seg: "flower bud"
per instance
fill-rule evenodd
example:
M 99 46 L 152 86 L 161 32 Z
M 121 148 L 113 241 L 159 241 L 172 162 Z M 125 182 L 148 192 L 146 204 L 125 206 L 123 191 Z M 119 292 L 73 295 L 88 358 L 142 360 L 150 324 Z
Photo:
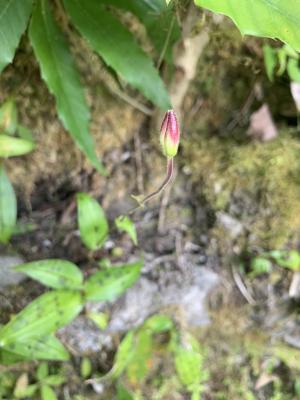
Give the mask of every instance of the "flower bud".
M 177 153 L 179 144 L 180 134 L 179 127 L 175 113 L 173 110 L 168 110 L 166 113 L 161 126 L 160 135 L 160 141 L 164 155 L 169 158 L 173 158 Z

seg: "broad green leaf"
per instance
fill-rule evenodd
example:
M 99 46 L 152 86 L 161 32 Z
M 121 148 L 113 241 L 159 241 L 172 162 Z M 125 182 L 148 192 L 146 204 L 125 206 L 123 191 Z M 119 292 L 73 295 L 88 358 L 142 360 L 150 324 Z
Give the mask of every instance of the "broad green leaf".
M 16 224 L 17 214 L 17 206 L 15 193 L 13 188 L 8 178 L 4 169 L 4 167 L 0 162 L 0 242 L 4 243 L 8 242 L 14 230 Z
M 151 2 L 146 0 L 100 0 L 104 4 L 111 6 L 111 5 L 129 11 L 138 17 L 145 27 L 150 38 L 159 56 L 165 51 L 165 58 L 168 62 L 172 63 L 172 47 L 176 41 L 180 39 L 180 31 L 177 19 L 171 7 L 167 7 L 165 0 L 151 0 Z
M 3 103 L 0 108 L 0 130 L 8 134 L 12 134 L 15 133 L 17 126 L 17 111 L 15 102 L 13 99 L 9 99 Z
M 0 38 L 1 36 L 0 45 L 0 72 L 12 61 L 17 47 L 19 43 L 20 39 L 26 28 L 32 8 L 32 0 L 0 0 Z
M 100 248 L 106 240 L 108 232 L 108 223 L 104 212 L 102 208 L 98 202 L 86 193 L 78 193 L 77 196 L 78 222 L 80 233 L 81 238 L 84 244 L 91 250 L 96 250 Z
M 270 81 L 273 82 L 274 78 L 274 74 L 277 63 L 277 54 L 276 49 L 275 49 L 268 45 L 265 45 L 263 48 L 264 57 L 264 61 L 267 75 Z
M 19 272 L 22 272 L 34 279 L 35 279 L 47 286 L 57 289 L 72 289 L 81 288 L 83 280 L 83 276 L 81 272 L 77 266 L 69 261 L 56 259 L 50 259 L 48 260 L 44 260 L 36 261 L 20 265 L 14 268 Z
M 0 365 L 8 365 L 15 364 L 21 361 L 24 361 L 25 359 L 25 358 L 21 356 L 11 352 L 2 348 L 0 348 Z
M 80 0 L 64 0 L 65 6 L 74 24 L 79 31 L 87 40 L 93 49 L 103 58 L 107 65 L 113 68 L 123 79 L 127 81 L 134 87 L 138 89 L 150 100 L 155 104 L 163 109 L 170 109 L 170 99 L 163 83 L 151 60 L 138 45 L 133 36 L 103 5 L 99 4 L 99 0 L 88 0 L 84 2 Z
M 214 12 L 223 14 L 229 16 L 235 23 L 243 34 L 279 39 L 283 42 L 291 46 L 295 50 L 300 51 L 300 2 L 297 0 L 226 0 L 195 0 L 196 5 L 206 8 Z
M 13 352 L 20 355 L 29 360 L 34 360 L 38 359 L 43 360 L 58 360 L 65 361 L 69 359 L 69 355 L 68 353 L 60 341 L 53 335 L 49 335 L 44 337 L 35 339 L 26 342 L 21 342 L 17 341 L 8 345 L 8 349 Z
M 127 216 L 122 216 L 122 215 L 118 217 L 115 220 L 116 227 L 122 232 L 123 231 L 127 233 L 130 237 L 135 245 L 137 245 L 138 244 L 137 239 L 137 235 L 135 226 L 132 220 Z
M 137 262 L 132 264 L 128 264 L 120 267 L 114 267 L 96 273 L 90 276 L 85 285 L 85 291 L 87 300 L 96 301 L 104 301 L 111 300 L 115 298 L 121 294 L 128 288 L 138 279 L 142 265 L 142 262 Z
M 27 306 L 0 330 L 0 347 L 6 347 L 17 342 L 28 342 L 34 339 L 41 338 L 57 330 L 67 324 L 77 316 L 81 310 L 83 305 L 82 294 L 76 291 L 58 290 L 45 293 L 33 301 Z
M 14 137 L 2 134 L 0 134 L 0 157 L 6 158 L 9 157 L 18 156 L 26 154 L 30 152 L 35 148 L 35 144 L 33 142 L 19 138 Z
M 278 265 L 294 271 L 300 271 L 300 254 L 299 252 L 295 250 L 290 250 L 292 251 L 274 251 L 269 253 L 272 258 L 274 258 Z
M 53 389 L 49 386 L 45 384 L 44 383 L 41 387 L 41 400 L 57 400 L 57 397 Z
M 89 125 L 90 115 L 81 84 L 78 72 L 76 68 L 65 38 L 53 17 L 48 0 L 38 0 L 33 15 L 29 30 L 30 38 L 34 51 L 40 65 L 42 76 L 51 92 L 55 95 L 58 114 L 64 126 L 70 133 L 80 149 L 84 152 L 94 166 L 100 173 L 106 172 L 97 157 L 94 148 L 94 143 L 89 131 Z

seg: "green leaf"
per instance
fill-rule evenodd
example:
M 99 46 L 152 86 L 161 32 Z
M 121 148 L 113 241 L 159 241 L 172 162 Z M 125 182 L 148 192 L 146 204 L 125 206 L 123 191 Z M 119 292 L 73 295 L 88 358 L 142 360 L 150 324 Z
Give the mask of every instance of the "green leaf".
M 87 315 L 98 327 L 99 328 L 103 330 L 106 329 L 106 328 L 108 324 L 108 318 L 109 318 L 108 314 L 101 312 L 88 312 Z
M 96 301 L 104 301 L 111 300 L 115 298 L 125 291 L 128 287 L 132 286 L 134 282 L 138 279 L 142 265 L 142 262 L 137 262 L 132 264 L 128 264 L 120 267 L 113 267 L 109 269 L 98 272 L 92 275 L 86 282 L 85 287 L 85 291 L 87 300 Z
M 44 400 L 57 400 L 57 397 L 55 393 L 51 387 L 47 385 L 43 384 L 41 387 L 41 399 Z
M 134 398 L 130 392 L 123 386 L 120 384 L 118 384 L 117 387 L 117 399 L 115 400 L 134 400 Z
M 300 254 L 299 252 L 295 250 L 290 250 L 292 251 L 274 251 L 269 253 L 271 257 L 275 259 L 278 265 L 291 270 L 296 271 L 300 271 Z
M 5 172 L 3 165 L 0 162 L 0 242 L 4 243 L 8 242 L 12 234 L 16 224 L 17 214 L 17 206 L 15 193 L 13 188 Z
M 33 142 L 34 141 L 32 133 L 29 129 L 24 126 L 20 124 L 18 124 L 17 129 L 18 134 L 20 138 L 25 139 L 25 140 Z
M 290 58 L 287 65 L 287 70 L 290 80 L 296 82 L 300 83 L 300 70 L 298 60 L 294 59 L 295 58 Z
M 147 319 L 144 325 L 144 328 L 148 329 L 153 334 L 154 334 L 166 331 L 171 330 L 174 326 L 172 319 L 168 316 L 162 315 L 157 314 Z
M 149 372 L 151 364 L 149 361 L 151 360 L 153 344 L 152 337 L 150 332 L 142 329 L 137 334 L 135 338 L 133 349 L 134 353 L 127 365 L 126 371 L 129 381 L 133 385 L 139 383 L 144 380 L 147 376 Z
M 188 389 L 200 383 L 201 377 L 202 358 L 200 354 L 183 348 L 179 348 L 176 353 L 175 358 L 175 364 L 177 373 L 183 385 Z
M 128 364 L 132 358 L 134 354 L 134 331 L 129 331 L 122 340 L 119 346 L 116 354 L 114 360 L 113 369 L 112 367 L 111 371 L 105 376 L 114 379 L 120 376 L 126 368 Z
M 44 362 L 38 366 L 38 368 L 36 374 L 38 380 L 42 380 L 48 376 L 49 372 L 48 364 Z
M 91 375 L 92 371 L 92 365 L 90 359 L 87 357 L 83 357 L 83 358 L 80 365 L 80 371 L 81 377 L 85 379 L 89 377 Z
M 90 113 L 85 99 L 78 72 L 76 68 L 65 38 L 59 28 L 54 19 L 49 5 L 48 0 L 38 0 L 35 8 L 30 26 L 30 39 L 36 56 L 40 65 L 42 76 L 51 92 L 55 95 L 58 114 L 64 126 L 70 133 L 78 146 L 85 154 L 89 159 L 95 168 L 101 173 L 105 173 L 104 168 L 98 159 L 94 150 L 94 143 L 89 131 L 89 127 Z
M 235 0 L 195 0 L 196 5 L 206 8 L 214 12 L 226 15 L 233 20 L 243 34 L 279 39 L 283 42 L 289 45 L 296 50 L 300 52 L 300 33 L 299 29 L 300 23 L 300 2 L 296 0 L 292 1 L 282 0 L 239 0 L 238 2 Z
M 0 111 L 0 130 L 3 131 L 8 134 L 14 134 L 16 130 L 17 124 L 17 111 L 15 101 L 12 99 L 8 99 L 8 100 L 4 102 L 1 106 Z
M 274 73 L 277 63 L 277 53 L 275 49 L 268 45 L 266 45 L 263 47 L 264 57 L 264 61 L 267 74 L 268 77 L 271 82 L 273 82 L 274 78 Z
M 35 148 L 35 144 L 33 142 L 19 138 L 8 136 L 9 135 L 0 134 L 0 157 L 5 157 L 3 158 L 9 157 L 18 156 L 26 154 L 30 152 Z
M 127 216 L 123 216 L 121 215 L 115 219 L 115 224 L 119 231 L 128 233 L 134 244 L 136 245 L 138 244 L 137 239 L 137 235 L 135 226 L 131 219 Z
M 99 0 L 88 0 L 84 2 L 80 0 L 64 0 L 65 6 L 74 24 L 80 32 L 87 40 L 95 51 L 103 58 L 107 65 L 113 68 L 119 75 L 133 86 L 138 89 L 150 100 L 155 104 L 163 109 L 170 109 L 170 99 L 163 83 L 151 60 L 138 45 L 133 36 L 103 5 L 99 4 Z
M 37 391 L 38 387 L 36 384 L 27 385 L 27 386 L 23 388 L 17 388 L 14 390 L 14 394 L 15 398 L 19 399 L 28 398 L 32 398 L 32 397 Z
M 48 292 L 42 295 L 33 301 L 27 306 L 0 330 L 0 347 L 4 347 L 11 351 L 9 345 L 18 342 L 28 342 L 33 339 L 41 338 L 57 330 L 67 324 L 77 316 L 81 310 L 83 305 L 83 300 L 81 294 L 76 291 L 60 290 Z
M 32 0 L 0 0 L 0 35 L 1 39 L 0 44 L 0 72 L 12 61 L 17 47 L 19 43 L 20 39 L 26 28 L 32 8 Z
M 106 240 L 108 232 L 108 223 L 104 212 L 102 208 L 97 201 L 87 194 L 85 193 L 77 193 L 78 222 L 80 233 L 81 238 L 84 244 L 91 250 L 96 250 L 100 248 Z
M 44 382 L 51 386 L 59 386 L 63 384 L 66 380 L 66 377 L 63 375 L 50 375 L 45 378 Z
M 24 361 L 25 358 L 21 356 L 14 353 L 7 351 L 9 350 L 1 349 L 0 347 L 0 364 L 3 365 L 7 365 L 16 364 L 17 362 Z
M 261 257 L 256 257 L 251 260 L 251 266 L 250 264 L 251 270 L 249 276 L 253 278 L 262 274 L 269 273 L 270 273 L 272 269 L 272 265 L 271 261 L 265 258 Z
M 72 289 L 81 288 L 83 280 L 83 276 L 81 272 L 77 266 L 69 261 L 65 260 L 53 259 L 45 260 L 36 261 L 20 265 L 15 267 L 16 271 L 24 273 L 32 278 L 37 280 L 47 286 L 57 289 Z
M 180 31 L 178 23 L 172 7 L 167 7 L 165 0 L 151 0 L 151 2 L 146 0 L 140 1 L 142 0 L 99 0 L 104 4 L 121 8 L 122 9 L 127 10 L 136 15 L 146 28 L 149 37 L 154 45 L 159 56 L 165 51 L 165 59 L 171 63 L 173 58 L 172 51 L 173 44 L 180 38 Z

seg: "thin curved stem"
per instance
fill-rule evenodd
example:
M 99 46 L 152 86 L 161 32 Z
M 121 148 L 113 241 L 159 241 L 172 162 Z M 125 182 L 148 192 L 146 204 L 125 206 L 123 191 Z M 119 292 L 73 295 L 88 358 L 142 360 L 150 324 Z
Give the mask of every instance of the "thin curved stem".
M 157 190 L 150 194 L 146 196 L 143 200 L 139 201 L 139 206 L 135 207 L 128 212 L 129 216 L 131 214 L 138 209 L 144 206 L 146 202 L 147 202 L 162 193 L 170 182 L 171 182 L 173 176 L 174 166 L 174 159 L 170 157 L 167 161 L 167 172 L 165 180 L 163 181 L 161 185 Z

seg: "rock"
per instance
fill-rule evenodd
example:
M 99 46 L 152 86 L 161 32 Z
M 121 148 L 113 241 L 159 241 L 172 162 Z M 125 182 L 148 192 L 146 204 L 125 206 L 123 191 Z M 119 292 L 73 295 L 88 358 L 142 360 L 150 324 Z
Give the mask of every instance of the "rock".
M 24 263 L 24 261 L 20 256 L 16 255 L 0 255 L 0 288 L 3 288 L 10 285 L 15 285 L 19 283 L 25 279 L 26 277 L 24 274 L 20 273 L 14 271 L 13 268 L 14 267 L 20 264 Z

